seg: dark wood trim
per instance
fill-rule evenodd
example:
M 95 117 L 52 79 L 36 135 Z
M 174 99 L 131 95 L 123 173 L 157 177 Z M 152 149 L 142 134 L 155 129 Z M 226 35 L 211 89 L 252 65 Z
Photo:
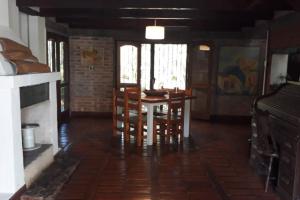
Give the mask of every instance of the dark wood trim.
M 273 12 L 269 11 L 253 11 L 249 10 L 241 11 L 226 11 L 222 12 L 214 11 L 205 11 L 199 12 L 199 9 L 181 10 L 173 10 L 161 9 L 157 10 L 151 9 L 116 9 L 78 8 L 72 9 L 64 8 L 60 9 L 50 8 L 40 8 L 40 16 L 49 17 L 55 17 L 69 19 L 73 18 L 73 20 L 80 18 L 99 19 L 108 19 L 106 20 L 123 18 L 132 19 L 170 19 L 174 20 L 178 19 L 209 20 L 219 18 L 226 20 L 230 20 L 235 21 L 238 16 L 244 19 L 250 19 L 271 20 L 273 16 Z
M 40 12 L 37 11 L 29 7 L 19 7 L 19 11 L 20 11 L 26 14 L 33 16 L 40 16 Z
M 154 87 L 155 80 L 154 71 L 154 65 L 155 55 L 155 51 L 154 49 L 155 43 L 151 43 L 151 47 L 150 49 L 151 53 L 150 57 L 151 55 L 150 68 L 150 89 L 153 89 Z
M 112 118 L 112 112 L 84 112 L 75 111 L 71 112 L 71 118 L 89 117 L 105 118 Z
M 57 0 L 45 0 L 41 1 L 33 0 L 17 0 L 17 6 L 22 7 L 26 6 L 27 7 L 53 8 L 96 8 L 100 9 L 105 8 L 114 9 L 125 8 L 125 9 L 140 8 L 189 8 L 193 9 L 198 8 L 202 10 L 219 10 L 219 9 L 231 11 L 234 10 L 238 10 L 238 8 L 234 7 L 230 4 L 208 4 L 204 1 L 194 0 L 176 1 L 172 0 L 166 0 L 162 1 L 158 0 L 147 1 L 143 0 L 142 1 L 130 0 L 125 0 L 121 1 L 117 0 L 112 0 L 108 1 L 104 0 L 91 1 L 73 0 L 65 0 L 61 1 Z
M 22 193 L 23 195 L 26 190 L 26 185 L 23 185 L 9 200 L 20 200 L 22 195 Z

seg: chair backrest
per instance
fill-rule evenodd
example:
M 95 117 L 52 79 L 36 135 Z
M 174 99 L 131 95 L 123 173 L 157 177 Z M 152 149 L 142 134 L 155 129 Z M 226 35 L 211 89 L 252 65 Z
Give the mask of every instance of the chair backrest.
M 127 87 L 129 88 L 125 88 L 125 118 L 128 119 L 128 124 L 130 123 L 129 121 L 131 116 L 130 115 L 131 113 L 134 117 L 135 121 L 135 129 L 137 139 L 138 143 L 137 141 L 138 146 L 141 145 L 141 140 L 143 129 L 143 124 L 142 117 L 143 119 L 142 112 L 141 93 L 141 89 L 138 87 Z
M 273 135 L 271 126 L 269 112 L 256 109 L 254 114 L 256 119 L 256 124 L 257 140 L 256 142 L 257 150 L 259 153 L 266 154 L 273 153 L 277 153 L 277 145 L 275 141 L 274 135 Z
M 141 96 L 141 89 L 137 87 L 127 87 L 129 88 L 125 88 L 125 98 L 126 106 L 125 104 L 126 109 L 130 112 L 131 111 L 135 112 L 139 115 L 142 115 L 142 111 Z
M 188 89 L 184 90 L 185 91 L 185 95 L 188 96 L 192 96 L 192 88 L 186 88 Z
M 168 120 L 170 120 L 172 119 L 172 115 L 175 115 L 178 121 L 183 123 L 184 115 L 185 95 L 186 96 L 184 91 L 179 91 L 181 92 L 169 92 L 168 109 L 168 117 L 167 115 Z

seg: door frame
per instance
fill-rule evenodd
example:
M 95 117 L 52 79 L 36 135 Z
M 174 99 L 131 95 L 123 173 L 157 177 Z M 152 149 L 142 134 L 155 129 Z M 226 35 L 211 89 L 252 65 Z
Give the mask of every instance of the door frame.
M 53 71 L 58 72 L 60 72 L 60 48 L 59 46 L 60 42 L 64 42 L 64 82 L 58 81 L 57 82 L 57 114 L 58 122 L 59 126 L 62 123 L 69 121 L 70 113 L 70 77 L 69 56 L 69 37 L 50 32 L 46 32 L 47 44 L 48 40 L 52 40 L 55 42 L 51 45 L 53 50 L 52 55 Z M 62 112 L 61 111 L 61 88 L 64 87 L 68 89 L 67 95 L 64 100 L 66 101 L 69 106 L 69 107 Z M 48 43 L 47 45 L 47 60 L 48 62 Z M 54 43 L 56 43 L 56 50 L 55 47 L 54 49 L 55 45 Z M 56 53 L 56 58 L 55 56 Z
M 196 89 L 205 90 L 207 94 L 206 108 L 206 112 L 201 114 L 202 113 L 193 112 L 191 109 L 191 117 L 195 119 L 202 119 L 209 120 L 212 114 L 211 106 L 212 98 L 212 78 L 214 63 L 214 58 L 213 60 L 215 50 L 216 50 L 214 43 L 211 41 L 195 41 L 191 43 L 189 43 L 188 48 L 187 70 L 187 87 L 193 89 L 191 90 Z M 210 48 L 208 58 L 208 83 L 206 84 L 194 84 L 194 85 L 191 83 L 192 79 L 192 56 L 194 56 L 194 52 L 193 52 L 195 47 L 199 46 L 200 45 L 208 45 Z
M 141 62 L 141 43 L 137 42 L 121 41 L 117 41 L 116 44 L 116 49 L 117 47 L 116 54 L 117 63 L 116 61 L 115 82 L 116 89 L 117 88 L 119 88 L 131 86 L 140 86 L 141 72 L 141 66 L 140 68 Z M 137 47 L 137 83 L 120 83 L 120 47 L 125 45 L 129 45 Z

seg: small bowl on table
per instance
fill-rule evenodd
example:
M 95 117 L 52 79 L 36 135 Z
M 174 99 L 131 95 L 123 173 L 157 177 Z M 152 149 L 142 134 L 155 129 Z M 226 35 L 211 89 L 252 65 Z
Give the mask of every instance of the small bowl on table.
M 167 91 L 163 90 L 144 90 L 143 92 L 147 95 L 145 96 L 149 96 L 162 97 L 167 94 Z

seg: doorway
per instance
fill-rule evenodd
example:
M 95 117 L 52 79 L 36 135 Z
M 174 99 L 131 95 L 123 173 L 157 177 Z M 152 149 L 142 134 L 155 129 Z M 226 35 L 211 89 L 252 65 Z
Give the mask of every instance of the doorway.
M 192 101 L 191 110 L 191 114 L 192 118 L 197 119 L 204 119 L 209 120 L 211 113 L 211 88 L 212 54 L 213 50 L 212 48 L 212 44 L 209 43 L 201 44 L 204 48 L 200 48 L 200 44 L 193 44 L 189 46 L 189 84 L 192 89 L 193 94 L 197 98 Z
M 69 120 L 69 110 L 70 100 L 69 95 L 70 91 L 69 82 L 69 62 L 68 57 L 69 47 L 68 38 L 60 35 L 48 32 L 47 35 L 47 62 L 52 72 L 60 72 L 61 80 L 57 82 L 57 105 L 58 123 L 60 124 Z

